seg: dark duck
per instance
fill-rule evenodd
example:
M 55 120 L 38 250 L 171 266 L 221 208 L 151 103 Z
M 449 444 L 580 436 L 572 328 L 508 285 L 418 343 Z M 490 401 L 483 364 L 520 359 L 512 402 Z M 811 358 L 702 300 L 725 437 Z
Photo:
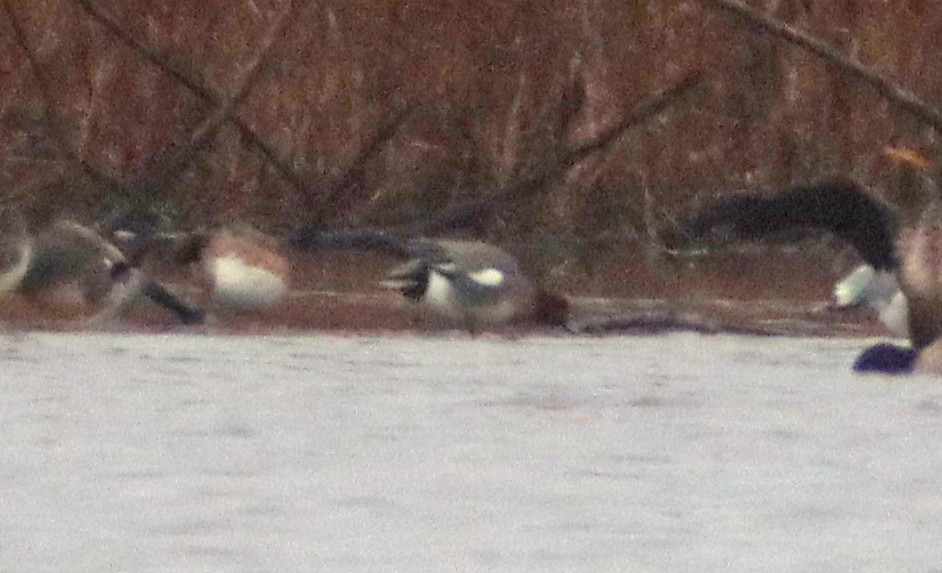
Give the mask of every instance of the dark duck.
M 719 200 L 677 227 L 671 235 L 671 240 L 680 243 L 710 237 L 749 239 L 765 239 L 783 231 L 800 230 L 819 230 L 828 232 L 852 245 L 866 264 L 836 286 L 835 295 L 844 294 L 848 300 L 862 300 L 873 306 L 892 331 L 910 337 L 909 347 L 882 343 L 867 349 L 855 361 L 854 370 L 859 372 L 906 373 L 915 371 L 942 373 L 942 342 L 936 342 L 942 329 L 942 209 L 935 195 L 919 203 L 912 213 L 901 213 L 855 182 L 842 180 L 796 188 L 773 195 L 739 194 Z

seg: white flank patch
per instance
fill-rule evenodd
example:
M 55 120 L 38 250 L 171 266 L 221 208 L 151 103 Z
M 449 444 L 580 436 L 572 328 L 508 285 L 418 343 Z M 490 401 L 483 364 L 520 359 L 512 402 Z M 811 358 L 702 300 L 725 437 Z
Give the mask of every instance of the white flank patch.
M 894 335 L 905 338 L 909 336 L 909 323 L 908 302 L 906 297 L 902 291 L 897 290 L 894 295 L 886 305 L 878 310 L 880 320 Z
M 213 299 L 218 304 L 236 310 L 260 310 L 271 306 L 280 300 L 288 289 L 282 278 L 266 270 L 248 264 L 235 254 L 213 259 L 210 267 L 215 289 Z
M 19 258 L 15 265 L 0 276 L 0 294 L 6 293 L 17 288 L 27 272 L 32 256 L 32 248 L 29 243 L 25 243 L 20 249 L 19 254 Z
M 883 270 L 877 271 L 869 265 L 864 264 L 860 266 L 833 287 L 835 304 L 838 308 L 863 304 L 876 311 L 880 320 L 895 335 L 908 338 L 908 301 L 901 291 L 895 274 Z
M 469 279 L 483 286 L 492 287 L 498 287 L 504 282 L 504 273 L 494 268 L 487 268 L 482 270 L 468 273 Z
M 429 273 L 428 282 L 424 297 L 424 302 L 436 311 L 446 316 L 455 318 L 460 316 L 460 312 L 456 305 L 453 286 L 450 280 L 440 273 L 432 269 Z
M 883 270 L 877 271 L 868 265 L 861 265 L 846 277 L 834 286 L 834 298 L 836 306 L 841 307 L 865 304 L 878 310 L 887 304 L 900 289 L 895 273 Z

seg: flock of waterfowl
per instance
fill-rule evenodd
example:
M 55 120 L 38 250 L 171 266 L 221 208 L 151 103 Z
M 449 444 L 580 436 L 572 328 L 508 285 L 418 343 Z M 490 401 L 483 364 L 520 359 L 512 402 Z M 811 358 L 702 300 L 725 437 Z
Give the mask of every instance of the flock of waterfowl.
M 23 217 L 12 208 L 0 211 L 3 232 L 0 241 L 0 292 L 38 298 L 65 284 L 78 289 L 85 300 L 99 308 L 90 320 L 96 324 L 112 319 L 133 303 L 144 300 L 169 310 L 182 324 L 200 323 L 208 315 L 261 312 L 278 304 L 289 290 L 291 266 L 283 251 L 287 248 L 318 251 L 349 250 L 378 252 L 403 260 L 380 283 L 472 332 L 511 322 L 561 326 L 567 323 L 570 305 L 565 298 L 543 290 L 526 277 L 514 257 L 498 247 L 481 242 L 410 237 L 380 230 L 327 230 L 301 227 L 285 243 L 242 224 L 209 231 L 181 233 L 157 232 L 149 217 L 119 217 L 94 228 L 63 219 L 38 230 L 28 230 Z M 927 371 L 942 373 L 942 208 L 933 196 L 910 213 L 900 213 L 858 183 L 837 181 L 770 194 L 737 194 L 720 199 L 669 229 L 669 246 L 676 249 L 704 239 L 763 239 L 783 230 L 823 230 L 854 246 L 865 263 L 835 286 L 835 305 L 870 305 L 892 333 L 910 338 L 910 346 L 879 344 L 866 350 L 853 365 L 856 370 L 892 373 Z M 182 296 L 154 276 L 148 261 L 160 257 L 199 271 L 203 287 L 198 298 Z
M 566 323 L 567 301 L 537 288 L 522 274 L 516 259 L 498 247 L 475 241 L 421 239 L 377 230 L 325 231 L 309 228 L 299 229 L 286 243 L 245 224 L 192 232 L 157 232 L 150 215 L 123 217 L 92 227 L 63 219 L 30 233 L 21 214 L 9 208 L 0 213 L 4 230 L 0 247 L 0 294 L 14 293 L 29 298 L 43 298 L 65 286 L 97 310 L 88 321 L 100 325 L 142 300 L 167 309 L 183 324 L 200 323 L 207 317 L 262 312 L 277 305 L 289 290 L 291 267 L 285 249 L 378 251 L 407 261 L 391 270 L 381 284 L 402 294 L 472 332 L 513 321 L 558 325 Z M 169 261 L 178 267 L 198 271 L 201 294 L 191 301 L 155 277 L 152 260 Z

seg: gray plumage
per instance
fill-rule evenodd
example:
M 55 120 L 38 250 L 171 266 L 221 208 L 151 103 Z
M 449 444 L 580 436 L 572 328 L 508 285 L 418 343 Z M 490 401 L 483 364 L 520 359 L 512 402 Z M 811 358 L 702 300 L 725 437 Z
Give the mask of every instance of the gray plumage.
M 364 230 L 320 231 L 313 228 L 296 232 L 291 242 L 301 248 L 317 250 L 347 249 L 380 252 L 407 261 L 388 272 L 381 283 L 385 287 L 399 291 L 408 299 L 421 303 L 437 314 L 459 322 L 472 331 L 513 321 L 524 320 L 545 324 L 562 325 L 566 322 L 568 307 L 566 301 L 535 286 L 522 272 L 517 259 L 499 247 L 476 241 L 406 237 L 385 231 Z
M 534 313 L 536 300 L 536 291 L 528 279 L 523 276 L 515 259 L 500 248 L 480 242 L 446 240 L 410 239 L 403 246 L 412 258 L 404 264 L 390 270 L 382 282 L 384 286 L 400 291 L 408 298 L 425 303 L 434 311 L 447 317 L 465 322 L 471 330 L 483 325 L 497 324 Z
M 159 283 L 134 266 L 120 249 L 90 228 L 70 220 L 59 220 L 30 239 L 23 224 L 23 240 L 29 247 L 29 260 L 18 280 L 11 282 L 10 289 L 26 296 L 38 296 L 64 285 L 76 285 L 86 301 L 101 307 L 96 322 L 115 316 L 136 300 L 144 297 L 171 311 L 184 323 L 200 322 L 204 316 L 201 310 L 188 306 Z

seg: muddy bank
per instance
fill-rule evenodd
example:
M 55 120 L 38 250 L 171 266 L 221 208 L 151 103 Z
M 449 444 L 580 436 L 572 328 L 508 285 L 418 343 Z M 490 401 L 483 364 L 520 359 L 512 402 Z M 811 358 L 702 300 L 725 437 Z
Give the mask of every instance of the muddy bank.
M 574 262 L 563 262 L 535 275 L 553 291 L 566 295 L 572 304 L 571 327 L 583 333 L 657 334 L 665 331 L 690 329 L 701 332 L 818 336 L 875 336 L 886 332 L 866 310 L 835 311 L 826 308 L 833 282 L 856 263 L 824 251 L 767 250 L 690 258 L 649 257 L 642 252 L 610 257 L 604 265 L 590 270 Z M 392 262 L 379 256 L 339 254 L 326 255 L 294 254 L 291 293 L 278 307 L 262 315 L 214 316 L 205 327 L 182 327 L 163 310 L 141 303 L 108 329 L 143 331 L 207 330 L 235 333 L 326 331 L 448 331 L 454 326 L 423 314 L 421 308 L 378 286 L 379 279 Z M 95 309 L 67 297 L 35 300 L 13 295 L 0 303 L 0 320 L 9 327 L 30 330 L 83 330 Z M 189 274 L 154 268 L 153 272 L 185 298 L 198 304 L 202 298 L 197 283 Z M 515 327 L 507 330 L 514 335 L 526 334 L 529 330 Z

